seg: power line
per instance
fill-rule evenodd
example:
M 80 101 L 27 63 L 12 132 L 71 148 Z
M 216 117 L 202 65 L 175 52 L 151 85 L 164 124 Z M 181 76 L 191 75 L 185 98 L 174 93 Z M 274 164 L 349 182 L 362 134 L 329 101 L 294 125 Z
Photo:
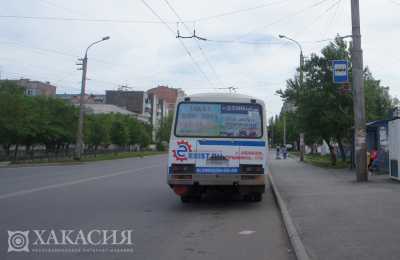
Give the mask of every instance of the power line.
M 205 39 L 204 37 L 205 41 L 214 43 L 231 44 L 238 44 L 255 45 L 281 45 L 282 43 L 283 42 L 267 41 L 244 41 L 226 40 L 218 40 L 206 38 Z
M 346 35 L 350 35 L 351 33 L 352 32 L 348 31 L 350 29 L 348 25 L 351 21 L 351 18 L 349 18 L 349 13 L 350 13 L 348 9 L 348 4 L 346 3 L 343 4 L 343 9 L 341 13 L 342 13 L 343 19 L 342 17 L 343 22 L 342 26 L 342 30 L 344 30 L 345 34 Z M 347 32 L 349 33 L 346 33 Z
M 303 33 L 308 31 L 311 27 L 319 21 L 320 21 L 322 17 L 323 17 L 333 9 L 333 8 L 338 7 L 341 1 L 342 0 L 337 0 L 332 4 L 327 7 L 329 8 L 327 8 L 319 15 L 307 26 L 305 27 L 301 33 L 296 34 L 296 37 L 303 34 Z M 337 12 L 337 9 L 336 10 Z M 325 36 L 326 38 L 326 35 Z
M 70 88 L 71 89 L 80 91 L 80 88 L 76 87 L 73 87 L 73 84 L 68 84 L 68 86 L 58 83 L 61 82 L 66 82 L 66 78 L 72 75 L 70 74 L 72 73 L 68 74 L 65 77 L 61 79 L 50 79 L 50 82 L 55 82 L 52 84 L 54 84 L 58 87 Z M 24 78 L 35 78 L 31 76 L 33 75 L 33 74 L 29 76 L 29 75 L 25 73 L 25 74 L 20 73 L 12 72 L 8 70 L 3 70 L 4 75 L 5 74 L 9 74 Z M 117 86 L 121 86 L 121 84 L 114 83 L 114 82 L 97 79 L 90 78 L 89 81 L 93 81 L 105 84 Z M 44 69 L 40 71 L 45 71 Z M 77 85 L 80 83 L 76 83 Z
M 43 52 L 51 53 L 68 57 L 72 57 L 75 58 L 79 56 L 68 53 L 52 49 L 48 49 L 40 47 L 33 47 L 25 46 L 19 43 L 15 42 L 8 42 L 2 41 L 0 44 L 7 45 L 14 45 L 22 48 L 31 49 Z
M 31 70 L 35 70 L 43 73 L 39 73 L 39 77 L 43 78 L 49 78 L 49 77 L 53 78 L 53 79 L 49 81 L 56 82 L 64 81 L 68 78 L 72 76 L 72 73 L 65 74 L 64 71 L 60 71 L 60 70 L 55 71 L 53 67 L 52 68 L 41 66 L 37 64 L 33 65 L 28 65 L 24 59 L 24 62 L 22 63 L 12 59 L 2 57 L 1 60 L 9 60 L 19 66 L 22 66 L 24 71 Z M 18 74 L 22 77 L 27 77 L 23 74 Z M 37 76 L 37 72 L 32 73 Z M 16 73 L 12 73 L 10 74 L 14 74 L 18 75 Z M 48 73 L 51 71 L 52 69 L 52 73 Z
M 0 44 L 9 45 L 13 45 L 17 47 L 34 50 L 36 51 L 50 53 L 72 58 L 72 56 L 75 60 L 77 58 L 81 56 L 79 55 L 78 55 L 54 49 L 42 48 L 43 47 L 26 46 L 22 44 L 15 42 L 7 42 L 3 41 L 2 43 L 0 40 Z M 105 64 L 114 66 L 127 67 L 129 66 L 126 64 L 120 64 L 100 59 L 96 58 L 91 58 L 91 60 L 97 63 Z
M 178 38 L 179 41 L 181 45 L 184 49 L 187 54 L 191 59 L 195 66 L 200 72 L 202 75 L 208 82 L 212 87 L 213 85 L 209 78 L 201 68 L 200 66 L 194 58 L 189 50 L 186 46 L 181 39 Z M 165 22 L 161 16 L 157 14 L 153 8 L 144 0 L 141 0 L 144 5 L 151 11 L 153 15 L 157 17 L 160 21 L 161 22 L 165 25 L 167 29 L 175 35 L 175 31 L 169 26 L 167 22 Z
M 336 7 L 336 8 L 334 12 L 332 17 L 331 18 L 329 22 L 328 20 L 327 26 L 326 24 L 327 30 L 326 28 L 324 37 L 326 37 L 329 32 L 328 31 L 332 25 L 332 24 L 335 19 L 339 8 L 342 2 L 342 0 L 337 0 L 339 1 L 335 3 Z
M 234 10 L 235 11 L 226 12 L 214 15 L 198 18 L 191 21 L 192 22 L 200 22 L 209 20 L 222 17 L 229 16 L 241 13 L 248 12 L 260 9 L 271 6 L 277 4 L 282 4 L 291 0 L 279 0 L 277 1 L 273 1 L 269 3 L 259 5 L 242 9 Z
M 236 93 L 236 90 L 239 88 L 232 86 L 228 86 L 230 87 L 216 88 L 219 90 L 228 90 L 230 94 L 231 93 Z
M 63 56 L 68 58 L 72 58 L 76 59 L 80 56 L 69 53 L 57 50 L 51 49 L 42 48 L 40 47 L 26 46 L 22 44 L 14 42 L 0 42 L 0 46 L 1 44 L 8 45 L 12 45 L 12 47 L 27 49 L 41 55 L 46 55 L 43 53 L 49 53 Z M 104 61 L 100 59 L 91 58 L 94 62 L 98 63 L 109 64 L 115 66 L 125 67 L 129 68 L 130 66 L 128 65 L 112 63 L 110 62 Z M 160 72 L 156 72 L 156 73 L 147 74 L 146 76 L 141 76 L 138 78 L 149 78 Z M 22 64 L 19 62 L 15 62 L 17 61 L 12 59 L 1 57 L 1 61 L 2 60 L 8 59 L 17 64 Z M 60 80 L 61 81 L 65 80 L 64 79 L 64 78 Z M 45 71 L 48 71 L 47 67 Z M 36 68 L 38 66 L 36 65 L 35 65 Z M 33 67 L 34 66 L 29 66 L 29 67 Z M 73 73 L 75 72 L 74 70 Z
M 26 70 L 24 73 L 14 72 L 11 71 L 7 69 L 3 70 L 3 72 L 4 75 L 13 75 L 20 78 L 17 79 L 20 79 L 22 78 L 31 79 L 36 77 L 32 75 L 37 75 L 37 73 L 26 73 Z M 47 78 L 47 81 L 54 82 L 52 83 L 58 87 L 66 87 L 59 83 L 56 82 L 61 82 L 66 80 L 65 78 L 61 80 L 57 79 L 55 79 Z M 68 88 L 75 89 L 79 89 L 76 87 L 72 87 L 73 84 L 68 84 Z M 11 80 L 12 80 L 9 76 L 5 76 L 4 78 L 6 77 Z
M 65 82 L 66 80 L 70 81 L 74 80 L 69 78 L 77 71 L 68 72 L 70 73 L 65 73 L 64 71 L 58 70 L 54 70 L 54 68 L 52 68 L 45 66 L 39 66 L 38 64 L 32 65 L 24 63 L 25 64 L 20 64 L 16 62 L 12 59 L 6 58 L 7 59 L 11 61 L 13 61 L 20 66 L 21 66 L 26 69 L 24 69 L 24 71 L 31 70 L 35 70 L 43 73 L 44 74 L 39 74 L 45 77 L 49 77 L 53 78 L 52 82 Z M 91 80 L 96 81 L 114 85 L 118 85 L 118 84 L 107 81 L 106 81 L 94 79 Z M 22 73 L 21 76 L 25 77 Z M 3 60 L 5 58 L 0 58 Z
M 93 18 L 71 17 L 47 16 L 34 16 L 12 15 L 0 15 L 0 18 L 19 19 L 41 20 L 62 21 L 80 22 L 103 23 L 116 23 L 139 24 L 162 24 L 162 22 L 156 21 L 140 20 L 118 19 L 101 19 Z M 184 22 L 190 23 L 197 22 L 201 22 L 210 20 L 222 17 L 229 16 L 252 11 L 274 5 L 278 4 L 282 4 L 291 1 L 289 0 L 277 0 L 272 2 L 251 7 L 240 9 L 234 10 L 229 12 L 225 12 L 209 16 L 202 17 L 191 20 L 185 20 Z M 57 8 L 62 9 L 71 13 L 82 13 L 59 5 L 46 0 L 38 0 L 46 4 Z M 177 22 L 174 21 L 165 21 L 169 24 L 173 24 Z
M 331 0 L 320 0 L 298 11 L 292 13 L 286 16 L 276 20 L 273 22 L 262 27 L 263 28 L 265 29 L 266 28 L 284 21 L 290 19 L 295 16 L 297 16 L 303 13 L 308 10 L 316 7 L 321 5 L 326 2 Z M 332 39 L 321 39 L 323 40 L 311 41 L 307 42 L 299 41 L 302 43 L 311 44 L 315 44 L 320 43 L 331 40 Z M 255 31 L 256 30 L 252 30 L 248 32 L 235 40 L 235 41 L 239 41 L 243 38 Z M 288 42 L 287 42 L 285 43 L 280 45 L 280 48 L 278 48 L 278 50 L 283 47 L 288 45 L 292 43 Z
M 163 23 L 157 21 L 141 20 L 133 20 L 111 19 L 101 19 L 89 18 L 67 17 L 45 16 L 30 16 L 10 15 L 0 15 L 0 18 L 19 19 L 41 20 L 61 21 L 82 22 L 103 23 L 116 23 L 137 24 L 161 24 Z M 175 23 L 173 22 L 168 22 L 171 23 Z
M 326 2 L 331 0 L 320 0 L 300 10 L 287 15 L 276 20 L 268 24 L 261 27 L 258 27 L 249 31 L 238 38 L 235 40 L 239 40 L 247 36 L 255 31 L 259 29 L 265 29 L 271 26 L 282 22 L 286 20 L 292 19 L 292 18 L 301 14 L 308 10 L 316 7 Z
M 400 5 L 400 2 L 395 1 L 393 0 L 389 0 L 390 2 L 396 4 L 396 5 Z
M 93 18 L 71 17 L 45 16 L 32 16 L 10 15 L 0 15 L 0 18 L 19 19 L 42 20 L 61 21 L 80 22 L 103 23 L 115 23 L 138 24 L 162 24 L 162 22 L 158 21 L 139 20 L 121 19 L 99 19 Z M 278 0 L 270 3 L 259 5 L 252 7 L 226 12 L 221 13 L 205 17 L 201 17 L 196 19 L 183 21 L 192 23 L 195 22 L 200 22 L 222 17 L 229 16 L 241 13 L 246 12 L 252 11 L 270 6 L 277 4 L 281 4 L 290 1 L 288 0 Z M 78 13 L 77 11 L 64 7 L 46 0 L 39 0 L 39 1 L 57 8 L 65 10 L 72 13 Z M 165 21 L 169 24 L 173 24 L 177 22 L 174 21 Z
M 321 43 L 329 41 L 333 41 L 335 39 L 333 38 L 325 38 L 327 39 L 323 39 L 314 41 L 301 41 L 299 42 L 305 44 L 316 43 Z
M 55 3 L 51 1 L 45 0 L 36 0 L 38 1 L 45 4 L 46 5 L 48 5 L 54 8 L 60 9 L 70 13 L 78 13 L 83 14 L 83 13 L 76 10 L 71 9 L 61 5 Z
M 215 76 L 222 86 L 224 86 L 224 84 L 219 75 L 216 71 L 214 67 L 211 63 L 208 57 L 204 51 L 200 44 L 196 38 L 193 38 L 195 42 L 206 62 L 211 69 Z M 190 29 L 183 21 L 179 14 L 177 12 L 175 8 L 170 4 L 168 0 L 164 0 L 164 1 L 172 12 L 173 12 L 178 19 L 184 26 L 189 33 L 190 31 Z
M 255 45 L 287 45 L 286 41 L 284 44 L 282 41 L 245 41 L 225 40 L 218 40 L 206 38 L 203 39 L 207 42 L 221 44 L 236 44 Z M 299 41 L 300 43 L 305 44 L 318 44 L 320 43 L 334 40 L 334 38 L 326 38 L 318 40 L 313 40 Z

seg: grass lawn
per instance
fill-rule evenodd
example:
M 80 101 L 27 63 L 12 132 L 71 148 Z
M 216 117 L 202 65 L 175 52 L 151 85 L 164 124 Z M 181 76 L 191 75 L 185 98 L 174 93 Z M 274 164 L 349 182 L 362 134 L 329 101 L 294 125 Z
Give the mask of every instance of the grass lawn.
M 123 152 L 116 154 L 105 154 L 97 155 L 96 157 L 92 156 L 84 158 L 81 161 L 85 162 L 94 161 L 110 160 L 117 159 L 131 158 L 138 157 L 142 157 L 146 156 L 157 155 L 167 153 L 166 151 L 145 151 L 141 152 Z
M 125 152 L 105 154 L 99 154 L 95 157 L 94 155 L 87 156 L 83 156 L 81 160 L 80 161 L 76 161 L 71 158 L 72 159 L 65 159 L 67 158 L 57 160 L 53 160 L 41 159 L 36 160 L 22 161 L 12 162 L 11 164 L 15 165 L 32 164 L 53 164 L 51 163 L 60 164 L 75 164 L 81 162 L 88 162 L 119 159 L 129 158 L 149 156 L 153 155 L 157 155 L 166 153 L 166 151 L 143 151 L 141 152 Z
M 315 166 L 326 168 L 339 169 L 349 168 L 350 166 L 350 162 L 344 162 L 340 159 L 342 158 L 337 158 L 337 160 L 336 165 L 332 165 L 331 162 L 330 155 L 309 154 L 304 155 L 304 161 Z M 289 153 L 293 156 L 299 157 L 301 153 L 297 152 L 291 152 Z

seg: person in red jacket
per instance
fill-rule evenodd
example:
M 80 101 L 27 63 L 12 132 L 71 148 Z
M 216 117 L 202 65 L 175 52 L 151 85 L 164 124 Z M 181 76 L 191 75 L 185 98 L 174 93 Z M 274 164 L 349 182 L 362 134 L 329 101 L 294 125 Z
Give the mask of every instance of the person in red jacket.
M 369 170 L 373 170 L 371 169 L 373 165 L 373 163 L 376 159 L 377 161 L 378 156 L 378 152 L 376 148 L 374 147 L 370 152 L 370 158 L 368 168 Z

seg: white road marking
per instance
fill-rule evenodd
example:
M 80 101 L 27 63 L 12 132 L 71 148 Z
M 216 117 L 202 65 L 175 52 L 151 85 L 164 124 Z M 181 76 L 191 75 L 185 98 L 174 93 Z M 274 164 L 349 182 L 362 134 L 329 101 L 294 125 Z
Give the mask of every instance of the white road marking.
M 249 230 L 245 230 L 241 231 L 237 234 L 242 235 L 250 235 L 256 232 L 257 231 Z
M 31 189 L 14 192 L 6 194 L 0 195 L 0 200 L 12 197 L 20 196 L 33 193 L 36 192 L 57 188 L 83 183 L 97 180 L 109 178 L 113 177 L 130 173 L 140 172 L 140 171 L 153 168 L 156 168 L 164 164 L 158 164 L 156 165 L 139 168 L 134 170 L 129 170 L 121 171 L 110 174 L 102 175 L 88 178 L 80 179 L 79 180 L 62 183 L 49 185 Z

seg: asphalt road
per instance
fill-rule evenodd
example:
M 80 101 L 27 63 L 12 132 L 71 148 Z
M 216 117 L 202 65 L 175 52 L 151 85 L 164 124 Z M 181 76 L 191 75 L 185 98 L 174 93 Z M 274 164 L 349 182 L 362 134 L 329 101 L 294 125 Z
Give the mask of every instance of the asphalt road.
M 218 194 L 210 196 L 200 203 L 182 204 L 177 196 L 167 187 L 165 178 L 166 162 L 166 155 L 149 157 L 97 162 L 78 165 L 22 167 L 16 168 L 0 168 L 0 259 L 176 259 L 294 259 L 278 210 L 269 189 L 264 196 L 263 202 L 259 203 L 244 202 L 238 199 L 228 199 Z M 91 230 L 132 229 L 132 245 L 119 246 L 129 252 L 33 252 L 32 230 L 54 230 L 58 232 L 65 229 L 82 230 L 86 234 Z M 31 252 L 8 252 L 8 231 L 25 231 L 30 230 L 28 246 Z M 69 248 L 61 245 L 40 247 L 47 249 L 52 248 Z M 103 248 L 107 251 L 112 247 L 100 246 L 91 247 L 96 249 Z M 11 240 L 17 244 L 21 240 Z

